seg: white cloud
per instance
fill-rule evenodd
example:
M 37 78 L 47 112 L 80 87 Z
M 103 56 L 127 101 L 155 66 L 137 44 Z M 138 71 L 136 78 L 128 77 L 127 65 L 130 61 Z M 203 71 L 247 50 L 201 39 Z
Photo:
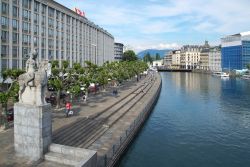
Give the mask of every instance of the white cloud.
M 143 50 L 150 49 L 156 49 L 160 50 L 167 49 L 178 49 L 182 46 L 176 43 L 160 43 L 158 44 L 150 44 L 138 45 L 134 45 L 134 47 L 129 46 L 131 47 L 129 48 L 133 48 L 133 51 L 134 49 L 136 53 L 137 53 Z
M 88 18 L 95 23 L 106 29 L 114 35 L 116 41 L 133 46 L 136 50 L 140 50 L 150 48 L 165 48 L 179 46 L 177 43 L 181 43 L 182 40 L 192 43 L 197 43 L 197 39 L 203 41 L 209 33 L 209 37 L 214 36 L 218 39 L 211 39 L 216 42 L 220 37 L 230 34 L 250 30 L 250 24 L 249 20 L 250 16 L 250 12 L 249 8 L 250 2 L 249 0 L 208 0 L 149 0 L 145 1 L 123 0 L 117 0 L 113 1 L 107 0 L 73 0 L 75 3 L 70 3 L 65 0 L 56 0 L 69 5 L 75 4 L 67 7 L 71 8 L 77 6 L 85 11 Z

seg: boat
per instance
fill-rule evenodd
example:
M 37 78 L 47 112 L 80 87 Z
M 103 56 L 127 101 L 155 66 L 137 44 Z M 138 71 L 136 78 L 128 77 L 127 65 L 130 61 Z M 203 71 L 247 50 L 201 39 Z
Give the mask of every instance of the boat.
M 211 75 L 216 76 L 221 76 L 222 72 L 215 72 Z
M 229 74 L 227 73 L 221 73 L 220 77 L 221 75 L 221 78 L 229 78 Z
M 242 79 L 250 80 L 250 75 L 244 75 L 243 74 Z

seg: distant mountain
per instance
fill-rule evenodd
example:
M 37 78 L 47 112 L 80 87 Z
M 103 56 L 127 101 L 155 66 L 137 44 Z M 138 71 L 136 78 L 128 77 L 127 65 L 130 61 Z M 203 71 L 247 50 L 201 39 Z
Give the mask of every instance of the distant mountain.
M 167 52 L 171 51 L 171 49 L 158 50 L 156 49 L 146 49 L 148 50 L 144 50 L 138 53 L 137 56 L 139 59 L 143 59 L 144 55 L 146 55 L 148 52 L 151 56 L 155 56 L 157 52 L 158 54 L 159 52 L 160 57 L 163 58 Z

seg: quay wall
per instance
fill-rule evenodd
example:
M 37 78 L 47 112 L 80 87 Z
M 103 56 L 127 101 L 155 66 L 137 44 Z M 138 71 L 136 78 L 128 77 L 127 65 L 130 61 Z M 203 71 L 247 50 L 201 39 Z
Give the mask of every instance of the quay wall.
M 120 143 L 118 140 L 119 145 L 118 146 L 120 147 L 114 148 L 113 146 L 113 154 L 111 158 L 105 157 L 104 156 L 105 165 L 103 166 L 111 167 L 115 166 L 118 161 L 119 163 L 119 161 L 121 157 L 129 146 L 130 144 L 139 132 L 141 128 L 142 128 L 144 123 L 147 119 L 151 113 L 151 112 L 158 100 L 161 90 L 162 84 L 161 77 L 159 73 L 155 74 L 155 81 L 153 85 L 144 97 L 137 102 L 137 104 L 130 110 L 135 110 L 139 113 L 131 123 L 128 130 L 125 131 L 125 137 L 120 137 Z M 103 165 L 97 165 L 99 166 L 97 167 L 101 166 Z

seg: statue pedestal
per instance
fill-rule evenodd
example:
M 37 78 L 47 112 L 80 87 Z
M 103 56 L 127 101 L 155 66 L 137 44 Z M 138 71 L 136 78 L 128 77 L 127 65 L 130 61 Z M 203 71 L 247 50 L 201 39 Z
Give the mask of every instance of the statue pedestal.
M 48 147 L 51 143 L 52 131 L 51 108 L 51 104 L 46 104 L 39 106 L 32 105 L 19 103 L 14 104 L 14 142 L 15 150 L 18 156 L 23 156 L 33 161 L 36 161 L 43 158 L 44 154 L 48 151 Z

